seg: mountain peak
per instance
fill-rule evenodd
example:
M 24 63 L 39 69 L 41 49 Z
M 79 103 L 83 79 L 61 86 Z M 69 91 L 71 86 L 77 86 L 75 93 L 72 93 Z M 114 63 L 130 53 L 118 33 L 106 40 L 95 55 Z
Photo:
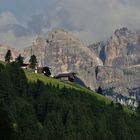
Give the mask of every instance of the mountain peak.
M 71 44 L 76 45 L 80 47 L 83 47 L 84 45 L 84 43 L 80 41 L 80 39 L 76 37 L 73 33 L 68 31 L 64 29 L 55 29 L 49 32 L 47 37 L 48 41 L 55 42 L 63 42 L 65 44 L 66 43 L 67 44 Z
M 116 35 L 120 34 L 121 35 L 125 35 L 125 34 L 130 32 L 130 30 L 126 27 L 122 27 L 122 28 L 115 30 L 114 34 Z
M 26 58 L 32 54 L 35 54 L 37 57 L 39 64 L 39 66 L 44 66 L 46 65 L 51 67 L 55 67 L 55 73 L 65 72 L 70 71 L 79 71 L 81 67 L 82 68 L 88 67 L 92 65 L 94 66 L 101 65 L 103 65 L 102 64 L 101 60 L 97 58 L 96 54 L 93 53 L 95 52 L 92 52 L 74 35 L 72 33 L 62 29 L 55 29 L 48 33 L 49 34 L 45 37 L 47 38 L 42 37 L 38 37 L 35 42 L 31 47 L 27 48 L 24 49 L 24 57 Z

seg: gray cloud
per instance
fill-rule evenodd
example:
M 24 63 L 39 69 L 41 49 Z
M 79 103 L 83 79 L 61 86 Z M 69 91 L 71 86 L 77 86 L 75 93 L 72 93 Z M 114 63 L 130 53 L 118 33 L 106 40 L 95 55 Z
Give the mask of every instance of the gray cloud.
M 15 24 L 19 23 L 18 22 L 16 18 L 11 12 L 7 11 L 6 11 L 0 14 L 0 31 L 5 30 L 6 29 L 8 25 Z
M 32 14 L 32 17 L 26 17 L 31 20 L 26 20 L 26 23 L 23 27 L 23 24 L 17 20 L 15 16 L 10 13 L 4 13 L 0 15 L 0 32 L 2 35 L 2 32 L 11 34 L 12 33 L 15 38 L 21 40 L 25 40 L 22 38 L 32 38 L 38 34 L 46 34 L 47 31 L 53 28 L 63 28 L 67 29 L 71 31 L 81 38 L 82 40 L 88 44 L 98 41 L 108 39 L 111 34 L 118 28 L 124 27 L 124 26 L 129 28 L 132 30 L 140 29 L 140 0 L 52 0 L 51 2 L 42 0 L 41 3 L 43 8 L 36 9 L 37 12 L 33 11 L 38 14 Z M 10 28 L 7 28 L 7 23 L 9 23 L 8 26 Z M 4 30 L 6 26 L 6 30 Z M 24 44 L 26 43 L 21 43 Z
M 0 44 L 8 45 L 12 47 L 21 48 L 29 46 L 32 42 L 32 41 L 35 36 L 33 33 L 32 35 L 29 29 L 28 31 L 28 28 L 23 26 L 11 12 L 7 11 L 0 14 Z
M 39 16 L 32 20 L 32 30 L 36 31 L 36 33 L 40 31 L 45 28 L 51 29 L 52 28 L 65 28 L 75 33 L 85 42 L 87 43 L 91 43 L 93 42 L 107 39 L 112 33 L 115 29 L 123 27 L 127 27 L 133 30 L 139 29 L 140 27 L 140 15 L 139 17 L 140 9 L 140 1 L 138 0 L 85 0 L 62 0 L 60 1 L 56 1 L 56 2 L 55 6 L 48 10 L 48 9 L 43 10 L 43 12 Z
M 108 38 L 114 30 L 121 27 L 126 26 L 131 29 L 135 30 L 140 28 L 140 14 L 139 16 L 140 10 L 140 1 L 138 0 L 111 0 L 66 0 L 68 1 L 62 0 L 62 8 L 67 12 L 69 16 L 67 18 L 72 22 L 70 22 L 75 28 L 76 29 L 80 28 L 79 34 L 81 38 L 89 43 L 95 41 L 103 40 Z

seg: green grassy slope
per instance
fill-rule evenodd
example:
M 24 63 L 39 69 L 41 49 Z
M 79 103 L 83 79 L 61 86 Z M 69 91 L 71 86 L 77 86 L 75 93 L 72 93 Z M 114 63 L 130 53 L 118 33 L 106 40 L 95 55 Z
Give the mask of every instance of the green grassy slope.
M 0 64 L 5 64 L 5 62 L 0 60 Z
M 100 101 L 102 101 L 106 103 L 106 104 L 110 104 L 112 101 L 112 100 L 104 96 L 99 94 L 84 87 L 74 83 L 69 82 L 65 82 L 52 78 L 47 77 L 41 74 L 36 73 L 28 71 L 29 70 L 24 70 L 26 76 L 28 80 L 28 82 L 36 82 L 38 80 L 42 81 L 44 84 L 48 84 L 50 83 L 55 86 L 59 85 L 60 88 L 67 87 L 65 88 L 70 88 L 85 92 L 85 94 L 90 94 L 90 95 L 95 97 Z M 132 114 L 132 112 L 128 107 L 124 106 L 123 107 L 125 112 L 129 112 L 127 113 Z
M 55 86 L 59 85 L 60 88 L 66 87 L 67 88 L 72 88 L 78 90 L 83 91 L 87 94 L 89 94 L 96 97 L 98 100 L 103 101 L 108 104 L 111 103 L 111 100 L 99 94 L 97 94 L 97 93 L 90 90 L 77 84 L 76 84 L 69 82 L 63 82 L 59 80 L 52 78 L 47 77 L 41 74 L 37 74 L 29 71 L 28 70 L 24 70 L 26 76 L 29 82 L 34 82 L 34 81 L 36 82 L 38 80 L 42 81 L 45 85 L 46 84 L 50 83 Z

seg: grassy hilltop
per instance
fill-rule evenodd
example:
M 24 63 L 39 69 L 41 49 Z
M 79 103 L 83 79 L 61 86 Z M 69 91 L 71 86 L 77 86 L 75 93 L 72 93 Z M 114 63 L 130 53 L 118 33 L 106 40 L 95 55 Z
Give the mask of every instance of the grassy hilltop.
M 108 104 L 111 103 L 111 102 L 112 101 L 107 98 L 88 89 L 84 87 L 74 83 L 68 82 L 63 82 L 56 79 L 47 77 L 41 74 L 37 74 L 29 71 L 27 70 L 24 71 L 26 76 L 28 80 L 28 82 L 37 82 L 38 80 L 42 81 L 46 86 L 46 84 L 50 84 L 50 82 L 53 86 L 57 87 L 55 86 L 59 86 L 60 89 L 64 88 L 64 87 L 68 89 L 71 88 L 69 89 L 73 89 L 84 92 L 87 94 L 91 94 L 89 95 L 94 96 L 99 100 L 103 101 Z
M 0 139 L 5 140 L 71 140 L 138 140 L 140 137 L 140 119 L 139 110 L 137 114 L 133 114 L 125 108 L 119 104 L 115 104 L 105 97 L 78 85 L 70 83 L 66 83 L 50 78 L 48 78 L 40 74 L 32 73 L 28 71 L 24 71 L 14 63 L 4 65 L 0 63 L 0 128 L 1 132 Z

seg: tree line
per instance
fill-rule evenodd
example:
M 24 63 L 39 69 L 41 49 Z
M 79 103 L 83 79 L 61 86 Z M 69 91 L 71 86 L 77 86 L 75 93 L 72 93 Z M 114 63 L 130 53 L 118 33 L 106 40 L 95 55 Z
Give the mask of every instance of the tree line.
M 29 60 L 30 66 L 29 64 L 30 68 L 35 69 L 36 65 L 37 67 L 38 60 L 37 62 L 37 57 L 34 55 L 32 55 Z M 12 55 L 11 50 L 8 50 L 5 56 L 5 62 L 10 63 L 13 59 Z M 22 57 L 20 53 L 15 60 L 16 64 L 17 63 L 21 66 L 22 66 L 24 62 L 24 58 L 23 55 Z

